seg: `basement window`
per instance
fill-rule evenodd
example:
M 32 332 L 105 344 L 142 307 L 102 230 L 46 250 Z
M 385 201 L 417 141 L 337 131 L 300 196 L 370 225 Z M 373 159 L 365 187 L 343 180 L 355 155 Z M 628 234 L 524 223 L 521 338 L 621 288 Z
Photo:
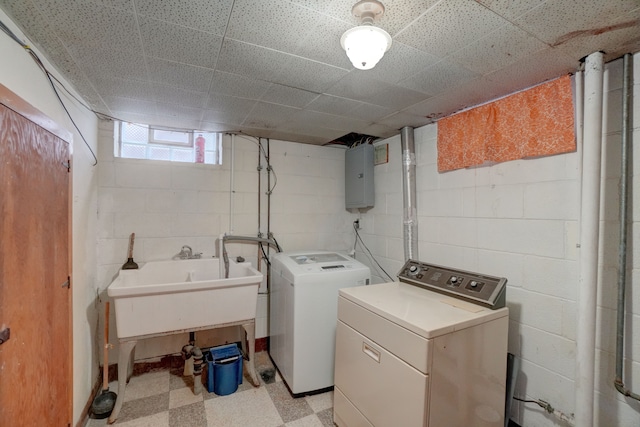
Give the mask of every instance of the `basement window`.
M 199 131 L 180 131 L 168 129 L 157 128 L 142 124 L 116 121 L 114 125 L 115 142 L 114 153 L 116 157 L 135 159 L 157 160 L 192 163 L 222 164 L 222 133 Z

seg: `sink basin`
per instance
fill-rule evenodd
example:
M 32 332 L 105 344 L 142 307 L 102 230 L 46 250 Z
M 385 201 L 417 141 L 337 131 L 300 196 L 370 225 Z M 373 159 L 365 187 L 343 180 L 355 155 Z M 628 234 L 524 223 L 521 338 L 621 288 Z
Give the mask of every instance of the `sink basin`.
M 220 262 L 218 258 L 199 259 L 158 261 L 147 262 L 139 270 L 121 270 L 113 282 L 109 285 L 107 293 L 114 301 L 117 332 L 118 339 L 151 335 L 170 334 L 256 318 L 257 290 L 264 276 L 247 262 L 237 263 L 229 261 L 229 278 L 224 278 L 224 274 L 220 274 Z

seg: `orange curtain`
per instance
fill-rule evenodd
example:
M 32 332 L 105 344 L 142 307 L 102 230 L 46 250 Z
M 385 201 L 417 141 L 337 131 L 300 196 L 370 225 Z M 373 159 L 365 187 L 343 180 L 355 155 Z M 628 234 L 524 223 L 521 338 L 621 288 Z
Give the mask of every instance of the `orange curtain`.
M 576 147 L 574 124 L 574 113 L 570 75 L 552 81 L 482 106 L 445 118 L 438 121 L 438 170 L 442 172 L 482 164 L 486 162 L 501 162 L 529 157 L 557 154 L 575 151 Z

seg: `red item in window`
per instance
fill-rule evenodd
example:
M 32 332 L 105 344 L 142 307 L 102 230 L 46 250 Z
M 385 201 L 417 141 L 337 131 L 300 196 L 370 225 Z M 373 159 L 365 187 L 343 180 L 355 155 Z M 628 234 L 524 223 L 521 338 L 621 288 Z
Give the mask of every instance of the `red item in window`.
M 205 161 L 205 139 L 201 134 L 196 138 L 195 143 L 195 162 L 198 163 L 204 163 Z

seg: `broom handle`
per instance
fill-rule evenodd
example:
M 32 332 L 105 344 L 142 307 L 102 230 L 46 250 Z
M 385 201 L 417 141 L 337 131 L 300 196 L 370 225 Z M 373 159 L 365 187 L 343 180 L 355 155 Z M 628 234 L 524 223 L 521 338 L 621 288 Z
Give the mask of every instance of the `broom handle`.
M 109 316 L 110 302 L 106 300 L 105 307 L 105 315 L 104 338 L 104 351 L 103 374 L 103 390 L 108 390 L 108 353 L 109 331 Z

